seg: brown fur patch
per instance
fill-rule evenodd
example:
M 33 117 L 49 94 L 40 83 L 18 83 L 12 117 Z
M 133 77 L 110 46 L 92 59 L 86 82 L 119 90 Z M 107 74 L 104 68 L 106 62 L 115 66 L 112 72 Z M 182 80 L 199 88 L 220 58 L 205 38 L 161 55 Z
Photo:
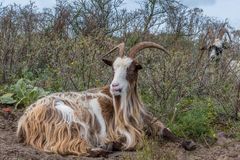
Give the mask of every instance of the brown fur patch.
M 137 82 L 138 74 L 138 68 L 137 67 L 138 63 L 134 60 L 133 61 L 129 67 L 127 69 L 127 74 L 126 78 L 130 84 L 133 84 Z
M 110 87 L 109 86 L 105 86 L 103 87 L 102 88 L 101 93 L 105 94 L 106 95 L 107 95 L 112 98 L 112 94 L 110 92 Z
M 98 101 L 102 110 L 102 113 L 106 123 L 107 123 L 113 118 L 114 114 L 113 101 L 104 97 L 100 97 L 99 96 Z M 109 90 L 111 88 L 108 86 L 106 86 L 102 88 L 102 93 L 108 95 L 109 97 L 113 97 L 112 96 Z

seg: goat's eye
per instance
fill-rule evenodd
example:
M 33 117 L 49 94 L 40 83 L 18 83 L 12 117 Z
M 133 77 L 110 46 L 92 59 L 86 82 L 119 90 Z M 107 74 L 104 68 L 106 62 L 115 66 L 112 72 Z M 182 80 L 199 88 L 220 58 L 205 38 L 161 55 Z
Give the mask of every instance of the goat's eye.
M 135 66 L 134 68 L 132 67 L 128 67 L 127 70 L 129 72 L 131 72 L 135 71 Z

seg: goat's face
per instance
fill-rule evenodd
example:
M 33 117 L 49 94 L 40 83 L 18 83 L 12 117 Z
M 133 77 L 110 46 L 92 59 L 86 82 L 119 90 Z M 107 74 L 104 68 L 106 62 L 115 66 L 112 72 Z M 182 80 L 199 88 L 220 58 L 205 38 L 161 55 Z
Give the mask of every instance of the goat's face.
M 163 51 L 168 54 L 168 51 L 164 49 L 161 45 L 151 42 L 140 42 L 131 48 L 129 52 L 128 56 L 124 56 L 124 47 L 125 47 L 124 43 L 121 43 L 106 54 L 108 54 L 112 52 L 117 49 L 119 49 L 119 54 L 120 56 L 113 62 L 109 60 L 105 59 L 103 59 L 104 63 L 105 63 L 110 66 L 112 66 L 114 75 L 110 87 L 110 91 L 113 96 L 120 96 L 124 94 L 126 95 L 128 93 L 129 89 L 133 89 L 136 85 L 137 84 L 138 72 L 139 69 L 142 69 L 141 65 L 136 62 L 135 58 L 137 53 L 143 49 L 148 48 L 157 48 Z
M 209 60 L 212 61 L 216 61 L 220 60 L 220 59 L 222 55 L 223 49 L 227 49 L 228 47 L 228 45 L 226 43 L 226 37 L 224 38 L 225 33 L 228 37 L 231 42 L 231 37 L 227 29 L 226 28 L 227 23 L 225 23 L 220 26 L 221 28 L 218 30 L 213 30 L 212 26 L 210 26 L 208 27 L 208 31 L 206 35 L 204 37 L 203 42 L 205 41 L 207 37 L 209 38 L 207 42 L 206 40 L 206 45 L 203 47 L 202 48 L 203 50 L 206 49 L 208 50 Z M 210 40 L 210 44 L 208 43 Z
M 113 62 L 104 59 L 103 61 L 107 64 L 111 66 L 112 66 L 113 71 L 114 75 L 113 74 L 113 79 L 110 85 L 110 91 L 112 95 L 117 96 L 124 94 L 126 94 L 130 88 L 130 86 L 135 86 L 137 81 L 138 75 L 138 70 L 142 68 L 136 61 L 129 57 L 125 56 L 123 57 L 119 57 Z
M 211 47 L 208 48 L 209 54 L 209 58 L 211 61 L 218 60 L 219 60 L 222 54 L 223 49 L 224 45 L 223 47 L 223 41 L 219 39 L 215 39 L 213 44 L 209 46 Z

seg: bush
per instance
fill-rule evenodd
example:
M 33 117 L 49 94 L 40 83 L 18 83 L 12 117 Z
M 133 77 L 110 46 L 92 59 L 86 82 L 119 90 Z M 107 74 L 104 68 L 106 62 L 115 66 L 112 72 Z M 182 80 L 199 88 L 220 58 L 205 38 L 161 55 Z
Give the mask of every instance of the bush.
M 195 98 L 185 98 L 179 103 L 178 104 L 176 108 L 176 112 L 172 120 L 169 125 L 171 129 L 175 133 L 179 136 L 184 137 L 193 138 L 195 139 L 207 137 L 213 138 L 215 137 L 214 124 L 215 119 L 216 121 L 217 113 L 215 103 L 214 104 L 213 100 L 204 98 L 205 99 Z
M 21 104 L 25 106 L 27 106 L 29 105 L 38 99 L 48 94 L 49 93 L 43 90 L 45 89 L 38 87 L 34 86 L 32 81 L 25 79 L 19 79 L 16 83 L 16 84 L 11 85 L 7 90 L 5 94 L 0 97 L 0 103 L 5 104 L 15 104 L 15 108 L 16 108 Z

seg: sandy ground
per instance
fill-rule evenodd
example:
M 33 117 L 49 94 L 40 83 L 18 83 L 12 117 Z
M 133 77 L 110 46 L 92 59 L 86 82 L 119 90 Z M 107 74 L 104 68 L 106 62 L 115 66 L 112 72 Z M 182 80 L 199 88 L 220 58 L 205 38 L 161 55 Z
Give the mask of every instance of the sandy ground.
M 14 111 L 11 107 L 9 112 L 5 105 L 0 107 L 0 160 L 74 160 L 82 159 L 85 160 L 116 159 L 118 160 L 123 159 L 150 159 L 169 160 L 173 159 L 180 160 L 240 160 L 240 141 L 235 140 L 231 139 L 220 139 L 217 143 L 210 147 L 208 147 L 198 144 L 196 151 L 186 151 L 180 147 L 176 144 L 168 142 L 161 142 L 155 147 L 150 149 L 154 156 L 148 156 L 148 153 L 140 152 L 116 152 L 109 155 L 107 159 L 102 157 L 98 158 L 81 157 L 73 156 L 62 156 L 54 154 L 50 154 L 38 151 L 28 146 L 18 143 L 17 139 L 15 135 L 17 123 L 17 121 L 24 111 L 21 109 Z

